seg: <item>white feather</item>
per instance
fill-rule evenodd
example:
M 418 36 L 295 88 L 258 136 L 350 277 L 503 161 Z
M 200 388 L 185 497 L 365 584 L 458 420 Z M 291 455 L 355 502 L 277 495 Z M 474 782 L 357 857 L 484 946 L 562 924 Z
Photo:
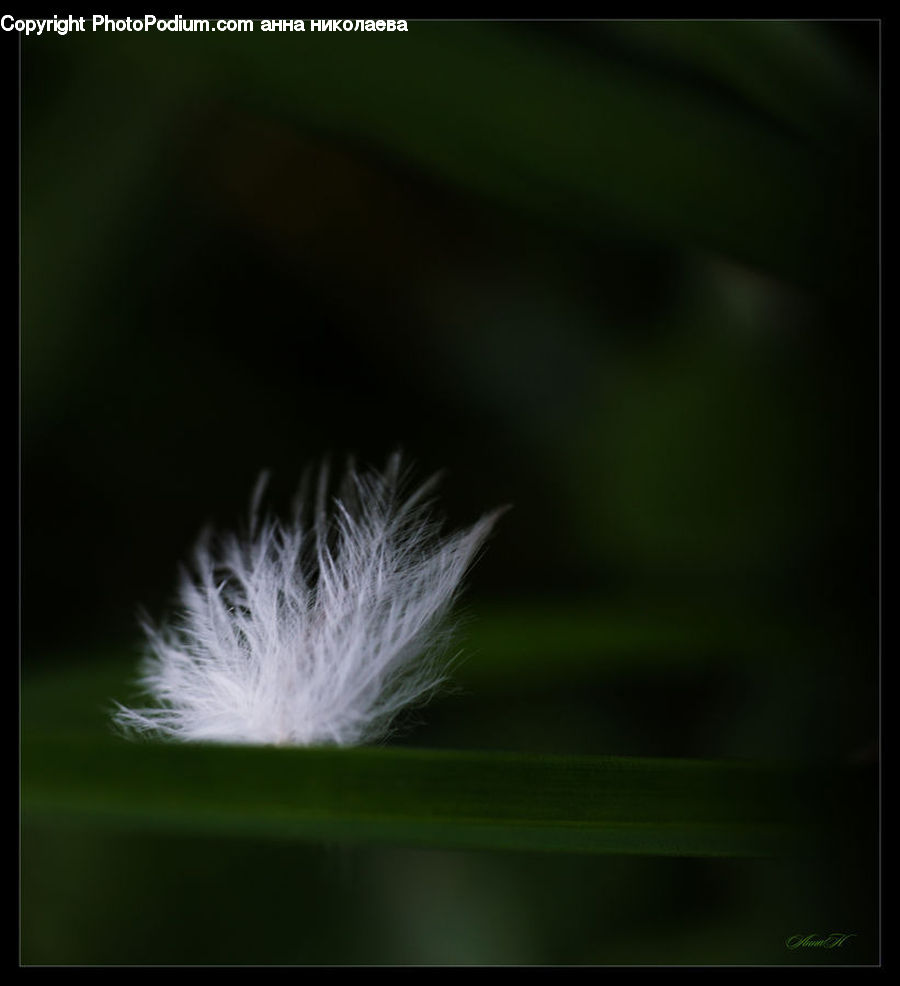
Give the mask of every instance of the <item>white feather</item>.
M 148 644 L 141 681 L 157 705 L 142 709 L 119 708 L 114 721 L 127 732 L 185 740 L 259 744 L 356 744 L 383 736 L 397 712 L 430 696 L 446 678 L 446 616 L 466 571 L 488 535 L 500 511 L 485 516 L 469 529 L 444 537 L 432 517 L 427 497 L 437 477 L 404 496 L 400 458 L 394 455 L 383 473 L 357 471 L 349 465 L 339 495 L 329 500 L 327 470 L 321 470 L 311 523 L 305 494 L 299 494 L 291 524 L 258 513 L 265 475 L 254 490 L 247 537 L 202 535 L 195 551 L 192 570 L 182 570 L 177 618 L 165 626 L 144 625 Z

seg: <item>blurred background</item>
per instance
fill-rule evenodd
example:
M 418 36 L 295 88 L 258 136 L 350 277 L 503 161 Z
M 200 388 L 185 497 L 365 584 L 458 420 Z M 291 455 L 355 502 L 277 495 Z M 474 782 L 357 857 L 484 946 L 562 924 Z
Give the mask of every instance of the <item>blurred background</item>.
M 878 23 L 639 22 L 410 22 L 408 33 L 106 34 L 22 39 L 21 129 L 22 645 L 25 694 L 62 696 L 74 728 L 107 731 L 105 700 L 129 698 L 139 650 L 138 606 L 158 616 L 171 602 L 177 568 L 204 523 L 229 526 L 244 514 L 257 474 L 272 469 L 272 505 L 285 509 L 305 464 L 350 453 L 375 466 L 400 447 L 423 475 L 446 467 L 441 499 L 450 526 L 462 526 L 497 504 L 513 504 L 471 576 L 464 600 L 458 689 L 434 701 L 395 742 L 424 747 L 633 756 L 782 759 L 832 764 L 875 760 L 876 718 Z M 322 847 L 92 829 L 44 820 L 23 828 L 23 961 L 30 963 L 665 963 L 822 961 L 822 953 L 785 952 L 786 936 L 819 931 L 859 933 L 832 963 L 874 960 L 874 859 L 868 842 L 823 867 L 756 861 L 555 856 Z M 24 741 L 49 713 L 35 700 L 23 704 Z M 860 826 L 875 830 L 874 800 L 858 805 Z

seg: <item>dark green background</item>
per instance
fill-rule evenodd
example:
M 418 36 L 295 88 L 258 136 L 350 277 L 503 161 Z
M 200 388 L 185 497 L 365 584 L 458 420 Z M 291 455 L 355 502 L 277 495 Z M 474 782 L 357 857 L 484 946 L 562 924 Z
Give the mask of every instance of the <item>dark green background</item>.
M 468 583 L 458 692 L 434 701 L 394 743 L 473 750 L 783 760 L 822 765 L 873 761 L 876 726 L 877 206 L 877 23 L 703 22 L 514 23 L 412 22 L 408 34 L 97 35 L 29 38 L 21 46 L 23 738 L 56 725 L 39 696 L 69 694 L 65 713 L 79 729 L 105 731 L 103 702 L 129 697 L 138 648 L 137 605 L 158 615 L 170 601 L 176 568 L 203 523 L 233 524 L 261 468 L 273 469 L 273 504 L 284 507 L 304 466 L 328 454 L 378 463 L 400 446 L 423 474 L 447 467 L 442 500 L 451 524 L 463 524 L 496 504 L 513 503 Z M 876 953 L 871 843 L 811 863 L 321 847 L 97 827 L 44 817 L 23 827 L 23 961 L 29 963 L 441 963 L 872 962 Z M 858 932 L 841 952 L 786 952 L 789 934 Z M 873 800 L 849 807 L 858 828 L 874 832 Z

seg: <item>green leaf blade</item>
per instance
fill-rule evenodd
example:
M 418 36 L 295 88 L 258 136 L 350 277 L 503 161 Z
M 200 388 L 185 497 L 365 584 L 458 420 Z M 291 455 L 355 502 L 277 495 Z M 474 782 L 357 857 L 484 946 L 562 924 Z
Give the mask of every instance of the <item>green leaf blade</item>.
M 47 738 L 31 740 L 23 752 L 23 804 L 26 818 L 45 816 L 130 826 L 259 835 L 308 841 L 391 844 L 453 848 L 703 856 L 769 856 L 795 851 L 810 822 L 809 788 L 792 767 L 732 762 L 601 757 L 556 757 L 389 748 L 301 749 L 202 746 Z

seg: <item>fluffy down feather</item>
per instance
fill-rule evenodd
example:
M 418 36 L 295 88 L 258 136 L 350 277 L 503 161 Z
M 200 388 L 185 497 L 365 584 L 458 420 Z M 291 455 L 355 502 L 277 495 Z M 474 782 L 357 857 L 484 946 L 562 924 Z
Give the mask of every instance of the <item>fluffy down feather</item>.
M 139 710 L 119 706 L 113 720 L 128 733 L 184 740 L 255 744 L 348 745 L 369 741 L 386 734 L 397 711 L 428 698 L 446 678 L 446 617 L 466 571 L 488 535 L 500 511 L 486 515 L 469 529 L 444 537 L 433 518 L 429 498 L 437 476 L 407 494 L 399 456 L 394 455 L 383 473 L 347 468 L 338 495 L 329 498 L 327 469 L 320 472 L 312 511 L 303 485 L 290 524 L 258 511 L 266 477 L 262 476 L 252 499 L 248 534 L 202 535 L 195 550 L 192 567 L 181 570 L 177 618 L 164 625 L 144 624 L 148 644 L 141 681 L 157 705 Z

